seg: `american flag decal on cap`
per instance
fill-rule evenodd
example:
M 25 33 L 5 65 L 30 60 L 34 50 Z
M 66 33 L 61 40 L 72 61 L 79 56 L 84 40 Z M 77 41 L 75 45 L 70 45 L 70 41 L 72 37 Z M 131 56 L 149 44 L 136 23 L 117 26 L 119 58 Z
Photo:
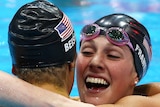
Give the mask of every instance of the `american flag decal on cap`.
M 71 35 L 73 32 L 73 28 L 71 23 L 67 16 L 64 14 L 62 19 L 59 24 L 55 27 L 55 30 L 58 32 L 59 36 L 63 39 L 61 41 L 63 42 L 65 40 L 70 36 L 71 36 Z

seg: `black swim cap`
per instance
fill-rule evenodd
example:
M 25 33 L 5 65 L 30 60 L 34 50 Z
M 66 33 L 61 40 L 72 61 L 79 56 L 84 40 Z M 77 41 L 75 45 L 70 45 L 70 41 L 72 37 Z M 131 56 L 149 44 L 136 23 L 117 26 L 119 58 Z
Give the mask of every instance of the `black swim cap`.
M 11 22 L 9 26 L 8 39 L 9 46 L 12 59 L 12 64 L 17 67 L 22 68 L 46 67 L 56 65 L 67 63 L 69 63 L 73 61 L 76 54 L 76 44 L 74 32 L 70 21 L 66 15 L 57 7 L 49 2 L 43 0 L 39 0 L 37 1 L 31 2 L 24 5 L 17 11 Z
M 119 27 L 123 29 L 128 33 L 129 37 L 134 49 L 134 52 L 132 51 L 133 56 L 134 60 L 135 67 L 138 74 L 140 80 L 144 75 L 145 75 L 149 65 L 151 59 L 152 53 L 151 46 L 151 42 L 149 34 L 146 28 L 140 23 L 133 18 L 125 14 L 110 14 L 112 15 L 108 15 L 101 18 L 95 22 L 98 25 L 107 29 L 111 27 Z

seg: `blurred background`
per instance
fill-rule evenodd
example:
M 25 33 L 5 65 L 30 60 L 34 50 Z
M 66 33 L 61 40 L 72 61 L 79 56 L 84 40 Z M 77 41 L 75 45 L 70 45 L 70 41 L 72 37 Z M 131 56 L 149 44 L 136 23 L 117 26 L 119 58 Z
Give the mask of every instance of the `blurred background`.
M 143 24 L 148 30 L 151 37 L 153 53 L 152 62 L 151 60 L 150 66 L 146 75 L 140 82 L 139 84 L 143 84 L 153 82 L 160 82 L 160 0 L 48 0 L 50 1 L 56 5 L 63 11 L 65 12 L 72 22 L 76 33 L 77 45 L 77 51 L 79 51 L 79 36 L 81 28 L 86 24 L 94 22 L 94 21 L 103 16 L 114 13 L 123 13 L 127 14 L 131 16 Z M 8 48 L 7 38 L 8 30 L 8 26 L 13 16 L 18 9 L 23 5 L 29 2 L 34 1 L 32 0 L 0 0 L 0 12 L 1 10 L 0 19 L 0 70 L 4 71 L 12 75 L 11 72 L 11 61 L 10 54 Z M 76 85 L 76 81 L 75 81 L 71 95 L 72 96 L 78 96 L 77 86 Z

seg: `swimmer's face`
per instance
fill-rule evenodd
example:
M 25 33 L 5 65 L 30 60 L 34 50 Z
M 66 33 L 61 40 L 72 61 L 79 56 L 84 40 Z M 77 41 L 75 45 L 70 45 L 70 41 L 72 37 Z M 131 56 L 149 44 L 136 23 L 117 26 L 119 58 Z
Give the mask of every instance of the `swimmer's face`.
M 130 50 L 127 45 L 119 46 L 114 45 L 109 42 L 105 37 L 106 36 L 99 36 L 94 39 L 86 41 L 82 41 L 81 45 L 80 52 L 78 55 L 76 64 L 77 68 L 77 79 L 79 92 L 81 100 L 81 101 L 94 104 L 96 105 L 108 103 L 114 103 L 121 98 L 127 95 L 131 95 L 133 92 L 135 85 L 135 81 L 139 80 L 138 79 L 137 74 L 135 70 L 133 58 L 132 54 Z

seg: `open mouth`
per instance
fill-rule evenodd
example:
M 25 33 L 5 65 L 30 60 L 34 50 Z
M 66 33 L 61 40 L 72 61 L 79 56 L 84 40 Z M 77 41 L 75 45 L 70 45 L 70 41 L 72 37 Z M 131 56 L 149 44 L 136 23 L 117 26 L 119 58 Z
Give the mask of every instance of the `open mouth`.
M 86 85 L 87 88 L 90 89 L 104 89 L 108 87 L 110 85 L 105 79 L 101 78 L 87 77 L 85 81 Z

